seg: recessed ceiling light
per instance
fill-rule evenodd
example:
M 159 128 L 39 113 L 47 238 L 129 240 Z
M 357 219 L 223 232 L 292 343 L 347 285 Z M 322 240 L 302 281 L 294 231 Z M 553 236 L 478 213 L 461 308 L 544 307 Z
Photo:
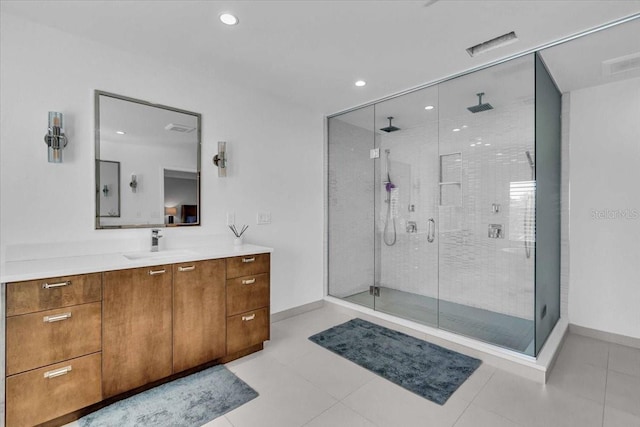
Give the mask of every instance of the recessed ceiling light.
M 475 144 L 470 144 L 471 147 L 475 147 L 477 145 Z
M 497 153 L 498 156 L 502 156 L 504 154 L 502 153 Z
M 121 135 L 125 135 L 127 133 L 123 131 L 116 131 L 117 134 Z
M 457 159 L 454 161 L 458 162 L 461 162 L 461 159 Z
M 462 129 L 458 128 L 455 128 L 451 130 L 454 132 L 458 132 Z
M 467 125 L 463 125 L 462 128 L 465 129 L 469 127 Z
M 425 108 L 425 110 L 431 110 L 435 108 L 433 105 L 427 105 Z
M 238 24 L 239 20 L 235 15 L 228 13 L 222 13 L 219 17 L 220 21 L 225 24 L 230 26 Z
M 486 146 L 490 146 L 492 144 L 488 143 L 483 144 Z
M 366 82 L 362 80 L 359 80 L 355 82 L 355 86 L 360 87 L 362 87 L 366 85 Z

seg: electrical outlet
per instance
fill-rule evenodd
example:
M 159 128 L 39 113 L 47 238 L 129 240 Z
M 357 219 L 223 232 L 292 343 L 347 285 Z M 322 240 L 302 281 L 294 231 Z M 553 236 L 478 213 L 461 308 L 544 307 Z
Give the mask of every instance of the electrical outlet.
M 228 226 L 231 225 L 235 225 L 235 213 L 233 212 L 227 212 L 226 215 L 226 222 Z
M 269 212 L 258 212 L 257 215 L 257 224 L 259 225 L 263 225 L 270 224 L 271 222 L 271 213 Z

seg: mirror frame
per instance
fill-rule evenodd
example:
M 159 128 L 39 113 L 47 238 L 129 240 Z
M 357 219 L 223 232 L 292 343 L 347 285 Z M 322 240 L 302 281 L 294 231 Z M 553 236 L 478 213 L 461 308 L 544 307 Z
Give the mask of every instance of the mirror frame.
M 138 224 L 100 225 L 100 204 L 99 200 L 100 196 L 99 189 L 100 180 L 98 162 L 103 161 L 100 157 L 100 97 L 105 96 L 150 107 L 163 109 L 183 114 L 195 116 L 197 123 L 196 137 L 197 141 L 196 179 L 197 215 L 197 222 L 185 224 L 170 224 L 171 227 L 180 226 L 201 226 L 201 158 L 202 138 L 201 134 L 202 116 L 200 113 L 181 109 L 112 93 L 100 90 L 95 90 L 94 93 L 94 158 L 95 158 L 94 165 L 94 187 L 97 189 L 95 203 L 95 230 L 108 229 L 151 228 L 161 228 L 169 226 L 165 223 L 153 224 Z M 119 206 L 120 213 L 123 206 Z M 162 206 L 162 211 L 164 214 L 164 206 Z

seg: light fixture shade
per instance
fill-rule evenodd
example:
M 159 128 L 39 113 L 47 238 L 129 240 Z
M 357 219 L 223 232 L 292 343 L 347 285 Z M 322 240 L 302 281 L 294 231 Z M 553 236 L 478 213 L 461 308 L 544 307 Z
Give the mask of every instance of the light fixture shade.
M 67 146 L 67 140 L 64 133 L 63 118 L 63 114 L 59 112 L 48 112 L 48 128 L 47 133 L 44 138 L 45 143 L 48 145 L 48 161 L 51 163 L 63 163 L 62 149 Z
M 177 214 L 177 208 L 175 207 L 165 207 L 165 215 L 172 216 L 176 216 Z
M 218 177 L 227 177 L 227 164 L 226 145 L 226 141 L 218 141 L 218 154 L 214 155 L 213 162 L 218 168 Z

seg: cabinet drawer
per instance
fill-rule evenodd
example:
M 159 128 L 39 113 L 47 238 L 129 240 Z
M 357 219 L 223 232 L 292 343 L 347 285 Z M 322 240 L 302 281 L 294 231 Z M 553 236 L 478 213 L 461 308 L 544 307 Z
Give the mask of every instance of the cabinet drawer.
M 268 307 L 256 310 L 250 311 L 235 316 L 227 317 L 227 354 L 232 354 L 247 348 L 261 343 L 269 339 L 270 334 L 269 311 Z
M 90 355 L 70 360 L 43 368 L 8 377 L 6 381 L 6 420 L 7 426 L 18 427 L 35 425 L 83 408 L 101 400 L 101 357 L 100 352 Z
M 261 254 L 251 255 L 229 258 L 226 259 L 227 267 L 227 279 L 264 273 L 268 273 L 270 270 L 270 254 Z
M 270 295 L 269 282 L 269 273 L 257 274 L 259 275 L 248 276 L 227 280 L 226 284 L 227 294 L 226 303 L 228 317 L 229 316 L 255 309 L 269 306 Z
M 91 353 L 99 352 L 101 348 L 101 302 L 92 303 L 24 315 L 9 317 L 6 324 L 6 336 L 7 342 L 6 351 L 7 375 L 11 375 Z
M 102 297 L 101 280 L 101 273 L 59 277 L 30 281 L 7 283 L 6 290 L 7 316 L 11 316 L 93 302 L 100 301 Z

